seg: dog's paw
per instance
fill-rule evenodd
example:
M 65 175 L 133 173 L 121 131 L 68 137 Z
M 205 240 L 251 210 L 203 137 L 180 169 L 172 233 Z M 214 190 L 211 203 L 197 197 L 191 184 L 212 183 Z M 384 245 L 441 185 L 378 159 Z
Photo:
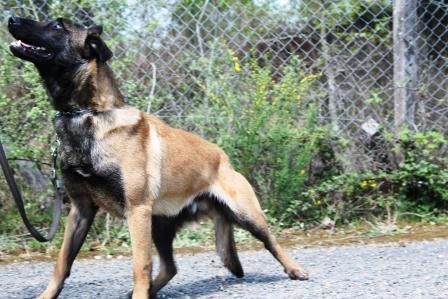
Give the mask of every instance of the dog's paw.
M 300 268 L 295 268 L 293 269 L 285 270 L 285 271 L 291 280 L 307 280 L 309 279 L 309 275 L 308 272 Z
M 36 299 L 52 299 L 57 297 L 54 296 L 49 296 L 45 294 L 43 294 L 39 295 Z
M 60 290 L 56 291 L 52 291 L 46 290 L 38 296 L 37 295 L 36 299 L 52 299 L 57 298 L 60 292 Z
M 152 299 L 156 299 L 157 297 L 157 293 L 150 292 L 149 298 Z M 131 291 L 128 293 L 126 298 L 128 299 L 132 299 L 133 293 L 133 291 Z

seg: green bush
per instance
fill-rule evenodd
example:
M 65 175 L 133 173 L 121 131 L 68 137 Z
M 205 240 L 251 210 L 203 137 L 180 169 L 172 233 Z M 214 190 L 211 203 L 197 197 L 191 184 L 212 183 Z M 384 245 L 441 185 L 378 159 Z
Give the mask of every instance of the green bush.
M 48 100 L 47 95 L 41 83 L 40 77 L 32 64 L 21 61 L 17 59 L 7 52 L 9 49 L 1 48 L 0 53 L 2 60 L 0 67 L 0 115 L 1 121 L 0 134 L 2 141 L 8 145 L 8 152 L 11 158 L 15 158 L 19 157 L 39 162 L 42 162 L 47 150 L 52 131 L 51 127 L 51 119 L 54 114 L 53 110 Z
M 358 173 L 342 173 L 308 189 L 302 196 L 310 205 L 313 209 L 320 210 L 316 215 L 328 216 L 342 223 L 347 223 L 361 217 L 380 216 L 395 214 L 395 218 L 401 215 L 424 217 L 438 214 L 448 209 L 448 158 L 444 155 L 440 155 L 448 143 L 447 137 L 440 133 L 431 131 L 430 132 L 416 133 L 404 132 L 400 138 L 404 159 L 397 168 L 389 171 Z
M 220 145 L 229 155 L 236 169 L 248 178 L 254 186 L 268 214 L 273 222 L 289 224 L 297 219 L 287 218 L 296 211 L 287 210 L 296 204 L 310 177 L 309 172 L 311 162 L 315 156 L 331 149 L 328 145 L 329 135 L 327 129 L 318 125 L 314 103 L 317 94 L 309 91 L 321 74 L 305 74 L 299 60 L 294 60 L 285 67 L 283 76 L 275 81 L 270 66 L 259 66 L 255 61 L 243 65 L 232 50 L 216 44 L 210 56 L 192 64 L 192 68 L 196 75 L 195 79 L 198 97 L 193 98 L 194 106 L 183 126 L 191 128 Z M 319 174 L 321 180 L 332 172 L 325 174 Z M 309 215 L 305 212 L 302 221 Z M 296 205 L 298 209 L 302 209 L 301 205 Z

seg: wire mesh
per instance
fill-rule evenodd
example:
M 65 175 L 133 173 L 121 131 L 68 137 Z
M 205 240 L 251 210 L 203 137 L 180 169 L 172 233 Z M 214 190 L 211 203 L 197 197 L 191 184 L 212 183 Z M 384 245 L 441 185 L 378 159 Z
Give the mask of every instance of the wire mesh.
M 405 41 L 415 44 L 416 82 L 405 87 L 394 81 L 394 56 L 397 52 L 393 36 L 394 4 L 392 0 L 369 1 L 365 0 L 321 1 L 314 0 L 240 1 L 178 0 L 162 1 L 82 1 L 78 2 L 50 0 L 28 1 L 9 1 L 2 1 L 0 15 L 4 25 L 9 16 L 16 15 L 44 20 L 62 16 L 88 25 L 94 22 L 105 24 L 105 38 L 115 54 L 112 64 L 130 102 L 170 122 L 182 125 L 194 104 L 192 99 L 203 94 L 196 82 L 197 62 L 208 57 L 221 55 L 217 49 L 224 47 L 233 51 L 242 64 L 254 61 L 271 66 L 273 80 L 284 75 L 284 68 L 294 59 L 300 60 L 300 66 L 307 74 L 320 74 L 313 88 L 321 123 L 330 125 L 337 135 L 350 141 L 344 152 L 348 169 L 378 169 L 390 167 L 389 153 L 391 145 L 382 135 L 373 140 L 363 127 L 367 123 L 373 123 L 383 130 L 394 130 L 395 89 L 406 88 L 414 91 L 414 108 L 406 118 L 411 129 L 417 131 L 436 130 L 447 134 L 448 108 L 448 6 L 445 1 L 415 0 L 415 12 L 401 18 L 412 18 L 412 26 L 401 30 Z M 1 26 L 0 33 L 3 49 L 10 39 L 5 26 Z

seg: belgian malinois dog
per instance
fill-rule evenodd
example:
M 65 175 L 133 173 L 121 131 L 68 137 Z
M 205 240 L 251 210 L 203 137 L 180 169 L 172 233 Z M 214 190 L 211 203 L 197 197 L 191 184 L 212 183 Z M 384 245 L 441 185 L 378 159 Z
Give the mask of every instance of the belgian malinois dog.
M 308 278 L 307 274 L 278 244 L 270 232 L 263 212 L 251 186 L 243 176 L 233 169 L 228 157 L 220 148 L 191 133 L 170 127 L 163 122 L 128 105 L 117 85 L 107 62 L 113 54 L 101 38 L 102 26 L 95 25 L 88 28 L 65 19 L 58 19 L 48 22 L 40 22 L 11 16 L 8 26 L 10 32 L 16 40 L 9 47 L 14 55 L 35 65 L 48 92 L 51 103 L 58 112 L 53 123 L 61 144 L 61 170 L 71 203 L 62 247 L 58 256 L 53 275 L 46 289 L 38 298 L 45 299 L 57 297 L 62 290 L 64 281 L 69 276 L 71 267 L 99 208 L 127 219 L 132 247 L 134 284 L 132 298 L 146 298 L 154 296 L 177 272 L 173 256 L 173 240 L 177 231 L 185 222 L 195 220 L 200 216 L 208 216 L 214 221 L 217 251 L 223 263 L 234 276 L 242 277 L 244 273 L 236 251 L 233 233 L 233 224 L 238 225 L 247 230 L 260 240 L 284 268 L 289 278 L 304 280 Z M 160 272 L 152 283 L 151 278 L 151 240 L 153 240 L 160 257 Z

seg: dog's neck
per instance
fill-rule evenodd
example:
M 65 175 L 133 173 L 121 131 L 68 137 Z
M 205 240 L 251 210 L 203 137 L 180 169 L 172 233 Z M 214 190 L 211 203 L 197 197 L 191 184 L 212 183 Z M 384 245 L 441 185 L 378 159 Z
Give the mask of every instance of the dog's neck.
M 90 62 L 70 68 L 61 69 L 57 68 L 51 69 L 40 69 L 38 68 L 48 92 L 53 105 L 57 111 L 69 113 L 73 111 L 86 110 L 94 112 L 105 112 L 122 106 L 126 104 L 124 98 L 117 85 L 112 71 L 108 65 L 104 63 L 98 63 L 95 59 Z

